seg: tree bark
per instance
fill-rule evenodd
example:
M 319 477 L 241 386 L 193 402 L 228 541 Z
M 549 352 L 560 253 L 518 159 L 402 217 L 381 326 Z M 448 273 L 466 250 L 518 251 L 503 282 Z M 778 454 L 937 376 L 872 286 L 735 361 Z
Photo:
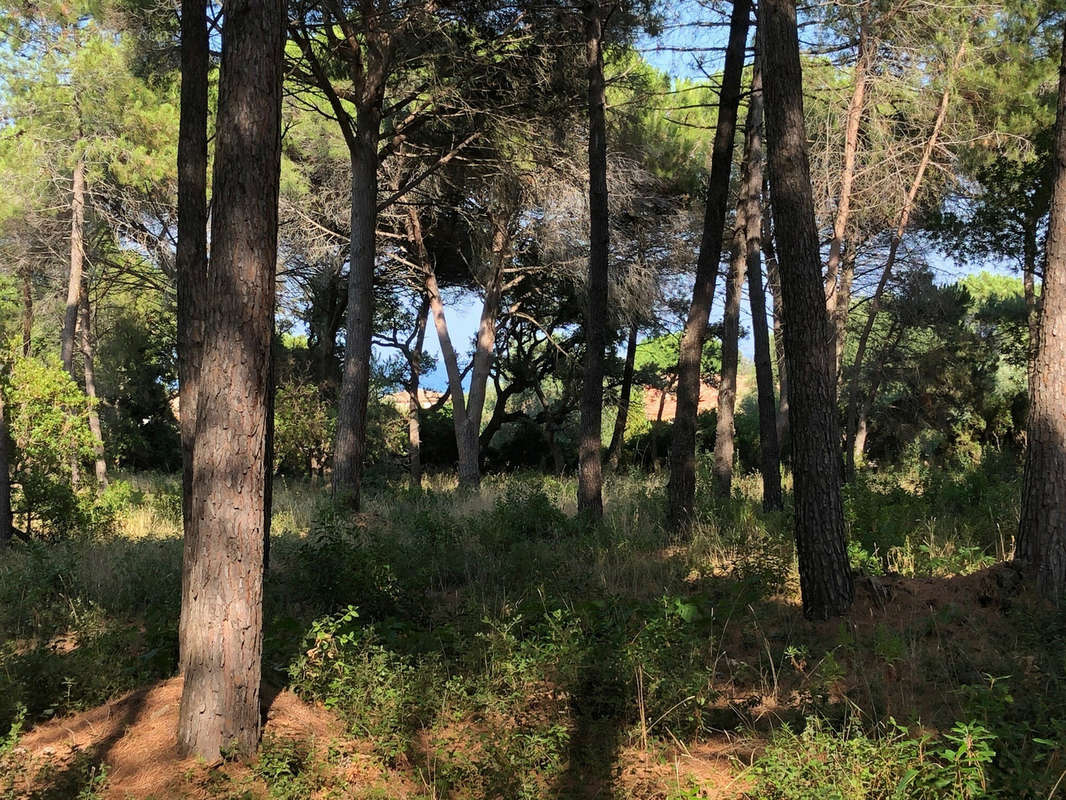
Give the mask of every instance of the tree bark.
M 788 379 L 784 348 L 784 303 L 781 290 L 780 273 L 773 240 L 773 230 L 770 218 L 769 187 L 765 183 L 762 228 L 762 238 L 767 267 L 767 281 L 773 304 L 773 327 L 774 361 L 778 377 L 778 390 L 779 396 L 776 419 L 776 428 L 779 451 L 785 444 L 789 429 Z
M 269 451 L 271 348 L 273 329 L 279 181 L 282 59 L 285 36 L 285 8 L 281 0 L 229 0 L 224 18 L 216 138 L 211 266 L 201 357 L 201 377 L 194 453 L 192 514 L 197 523 L 185 542 L 182 580 L 181 665 L 184 681 L 179 711 L 178 751 L 214 762 L 225 748 L 251 754 L 257 746 L 261 721 L 260 701 L 264 544 L 269 533 L 271 462 Z
M 590 242 L 585 329 L 586 348 L 581 396 L 577 505 L 579 513 L 591 520 L 599 520 L 603 514 L 601 438 L 604 360 L 606 338 L 608 285 L 609 221 L 607 175 L 607 154 L 605 108 L 606 104 L 602 48 L 603 24 L 600 0 L 585 4 L 586 63 L 588 87 L 589 140 L 588 147 L 589 176 Z
M 1027 567 L 1043 595 L 1058 604 L 1066 593 L 1066 29 L 1064 25 L 1059 80 L 1055 148 L 1055 176 L 1046 249 L 1046 261 L 1042 289 L 1042 311 L 1036 350 L 1035 366 L 1027 427 L 1027 449 L 1022 494 L 1022 505 L 1015 558 Z
M 377 149 L 381 120 L 381 100 L 376 98 L 357 110 L 355 136 L 351 146 L 352 181 L 350 266 L 346 323 L 347 339 L 343 365 L 333 463 L 332 492 L 337 500 L 358 510 L 361 500 L 361 479 L 366 446 L 366 417 L 369 398 L 373 311 L 373 289 L 376 242 L 375 238 L 377 193 Z
M 639 326 L 638 322 L 632 322 L 630 328 L 628 338 L 616 419 L 607 453 L 607 460 L 612 470 L 617 470 L 619 466 L 621 457 L 631 400 Z
M 891 276 L 897 254 L 908 224 L 913 207 L 940 135 L 950 102 L 953 76 L 957 73 L 966 47 L 965 38 L 959 45 L 951 66 L 945 77 L 946 83 L 939 101 L 933 127 L 923 149 L 915 175 L 901 208 L 897 226 L 892 236 L 885 265 L 876 288 L 869 302 L 866 320 L 858 342 L 855 360 L 852 366 L 849 384 L 845 453 L 847 480 L 852 480 L 855 472 L 854 441 L 858 423 L 859 409 L 867 402 L 861 396 L 860 384 L 862 367 L 875 321 L 879 313 L 881 302 Z
M 84 260 L 85 188 L 85 167 L 84 158 L 79 155 L 73 174 L 71 207 L 70 262 L 65 313 L 61 336 L 61 358 L 64 369 L 74 378 L 73 359 Z
M 91 333 L 91 319 L 88 292 L 88 281 L 83 272 L 79 316 L 80 340 L 83 364 L 85 391 L 90 401 L 88 417 L 93 443 L 95 476 L 97 484 L 101 489 L 107 489 L 108 481 L 104 445 L 98 409 L 98 398 L 95 384 L 94 351 Z
M 843 363 L 843 358 L 847 335 L 847 325 L 849 317 L 856 258 L 856 242 L 847 243 L 842 260 L 842 268 L 835 299 L 831 313 L 831 320 L 834 327 L 836 378 L 839 383 Z
M 209 43 L 206 0 L 181 0 L 181 78 L 178 153 L 178 231 L 175 263 L 177 291 L 177 322 L 180 430 L 183 468 L 183 515 L 185 535 L 190 536 L 195 522 L 191 512 L 193 454 L 196 426 L 203 316 L 206 307 L 207 255 L 207 146 Z
M 747 261 L 746 267 L 752 323 L 760 429 L 760 467 L 763 485 L 763 506 L 765 510 L 779 510 L 782 506 L 779 449 L 776 424 L 776 407 L 761 260 L 762 250 L 762 199 L 764 154 L 762 146 L 763 106 L 761 75 L 761 64 L 757 55 L 756 60 L 757 70 L 753 73 L 751 98 L 746 126 L 747 174 L 745 184 L 751 193 L 745 213 Z
M 785 351 L 791 383 L 791 416 L 796 524 L 795 530 L 804 614 L 811 619 L 825 619 L 845 612 L 853 602 L 854 590 L 846 551 L 839 469 L 835 390 L 829 348 L 829 330 L 812 193 L 803 104 L 795 0 L 763 0 L 760 7 L 760 51 L 764 54 L 766 122 L 775 235 L 782 262 L 781 278 L 785 305 Z
M 842 285 L 838 286 L 840 279 L 841 256 L 850 213 L 850 205 L 855 172 L 857 147 L 864 103 L 868 69 L 873 50 L 862 23 L 859 33 L 858 56 L 853 75 L 854 85 L 847 113 L 841 180 L 833 231 L 826 268 L 825 285 L 827 311 L 832 321 L 836 322 Z M 839 338 L 835 336 L 830 344 L 835 354 L 834 375 L 839 370 L 839 356 L 834 342 Z
M 761 219 L 760 198 L 763 178 L 761 161 L 762 89 L 761 69 L 757 60 L 752 72 L 748 112 L 746 122 L 744 159 L 736 212 L 729 277 L 727 283 L 723 321 L 722 364 L 717 402 L 717 423 L 713 466 L 716 492 L 719 496 L 728 497 L 731 491 L 735 445 L 734 424 L 739 353 L 740 308 L 744 284 L 750 262 L 759 260 L 761 244 Z
M 421 361 L 429 311 L 429 296 L 424 295 L 420 304 L 413 350 L 409 355 L 410 377 L 408 383 L 409 402 L 408 407 L 408 436 L 409 484 L 411 489 L 419 491 L 422 487 L 422 474 L 420 428 L 420 416 L 421 408 L 418 394 L 420 389 Z
M 719 99 L 716 133 L 713 146 L 703 229 L 691 305 L 687 316 L 679 354 L 675 417 L 673 422 L 668 489 L 668 515 L 673 526 L 683 527 L 688 524 L 694 506 L 696 474 L 696 428 L 701 381 L 700 368 L 721 253 L 732 163 L 736 124 L 751 4 L 749 0 L 734 0 Z

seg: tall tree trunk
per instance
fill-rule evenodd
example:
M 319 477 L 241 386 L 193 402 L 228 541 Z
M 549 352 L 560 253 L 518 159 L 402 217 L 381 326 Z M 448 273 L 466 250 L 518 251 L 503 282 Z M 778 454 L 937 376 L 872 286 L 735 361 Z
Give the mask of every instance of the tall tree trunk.
M 229 0 L 224 18 L 216 136 L 211 266 L 201 356 L 201 376 L 194 455 L 192 513 L 198 524 L 185 541 L 182 581 L 181 670 L 185 678 L 179 710 L 178 751 L 215 762 L 225 746 L 249 755 L 257 747 L 261 721 L 260 699 L 264 546 L 269 530 L 271 458 L 269 451 L 271 346 L 273 330 L 279 182 L 282 59 L 285 36 L 285 8 L 281 0 Z
M 70 261 L 65 313 L 61 336 L 61 358 L 64 369 L 74 378 L 73 359 L 84 260 L 85 190 L 85 167 L 84 158 L 79 155 L 73 174 L 71 208 Z
M 0 386 L 0 550 L 6 547 L 10 542 L 14 534 L 14 527 L 11 500 L 10 467 L 8 431 L 5 415 L 3 390 Z
M 734 0 L 719 99 L 716 133 L 713 146 L 703 229 L 691 305 L 687 316 L 679 353 L 676 410 L 673 423 L 668 490 L 669 518 L 675 526 L 687 526 L 694 505 L 696 474 L 696 428 L 701 380 L 700 370 L 703 349 L 714 293 L 721 253 L 732 163 L 735 132 L 751 5 L 750 0 Z
M 763 106 L 761 75 L 761 63 L 757 55 L 747 122 L 746 141 L 747 174 L 745 184 L 751 192 L 745 212 L 748 287 L 751 312 L 760 428 L 760 468 L 763 484 L 763 507 L 767 510 L 779 510 L 782 506 L 779 449 L 776 424 L 776 408 L 773 380 L 773 374 L 761 263 L 762 247 L 762 198 L 764 154 L 762 146 Z
M 804 614 L 810 619 L 825 619 L 845 612 L 853 602 L 854 591 L 846 550 L 841 494 L 834 377 L 828 348 L 829 330 L 811 185 L 803 105 L 795 0 L 762 0 L 760 11 L 760 50 L 764 55 L 766 119 L 775 236 L 782 263 L 781 279 L 785 305 L 785 350 L 791 384 L 790 389 L 797 549 Z
M 953 78 L 958 71 L 967 45 L 965 38 L 959 45 L 952 63 L 945 77 L 945 85 L 940 98 L 932 130 L 924 146 L 915 175 L 901 208 L 897 226 L 890 241 L 888 256 L 879 281 L 868 305 L 866 320 L 858 342 L 855 360 L 852 366 L 849 384 L 846 436 L 846 474 L 849 481 L 854 477 L 855 467 L 853 444 L 858 423 L 859 408 L 866 402 L 861 396 L 861 372 L 870 338 L 896 259 L 916 199 L 940 136 L 950 102 Z
M 442 299 L 433 264 L 426 251 L 420 218 L 414 206 L 408 206 L 405 224 L 407 237 L 416 250 L 418 262 L 424 274 L 424 288 L 436 330 L 447 375 L 452 404 L 453 426 L 457 446 L 459 485 L 465 488 L 476 488 L 480 482 L 479 456 L 479 442 L 476 438 L 480 425 L 471 426 L 468 407 L 462 384 L 463 374 L 459 366 L 458 357 L 450 336 Z M 469 432 L 475 430 L 473 441 Z M 494 320 L 492 337 L 494 342 Z M 479 330 L 479 350 L 481 336 Z
M 842 286 L 840 271 L 842 252 L 849 219 L 851 198 L 855 172 L 856 156 L 867 81 L 867 74 L 874 49 L 866 34 L 866 27 L 864 22 L 860 25 L 858 55 L 853 76 L 854 85 L 847 113 L 841 180 L 833 231 L 826 268 L 825 285 L 827 311 L 831 320 L 836 321 Z M 834 375 L 838 370 L 839 363 L 835 343 L 835 335 L 829 345 L 834 351 Z
M 418 396 L 420 389 L 421 363 L 429 310 L 429 295 L 423 295 L 419 308 L 413 351 L 409 356 L 410 375 L 407 388 L 409 393 L 408 416 L 408 438 L 409 484 L 411 489 L 420 490 L 422 486 L 422 474 L 420 428 L 420 416 L 421 408 Z
M 635 360 L 639 330 L 639 324 L 634 321 L 630 327 L 628 338 L 617 414 L 612 436 L 607 453 L 607 460 L 612 470 L 617 470 L 619 466 L 631 401 L 633 379 L 635 368 Z
M 209 43 L 206 0 L 181 0 L 181 83 L 178 148 L 178 231 L 176 253 L 177 321 L 180 429 L 183 467 L 183 515 L 185 535 L 190 537 L 195 521 L 191 513 L 193 453 L 196 426 L 203 316 L 206 307 L 207 255 L 207 144 Z
M 831 314 L 831 319 L 834 329 L 835 349 L 836 380 L 839 382 L 843 364 L 843 359 L 847 336 L 847 325 L 849 317 L 856 258 L 857 247 L 855 242 L 850 242 L 845 249 L 842 260 L 842 268 L 836 295 Z
M 605 108 L 606 104 L 602 46 L 603 24 L 600 0 L 595 0 L 584 5 L 588 94 L 589 134 L 588 152 L 589 172 L 590 242 L 585 329 L 586 348 L 581 398 L 578 481 L 577 498 L 578 512 L 592 520 L 600 520 L 603 511 L 601 437 L 604 364 L 606 339 L 608 286 L 609 226 Z
M 25 358 L 30 355 L 33 323 L 33 298 L 32 275 L 31 268 L 27 267 L 22 270 L 21 277 L 21 294 L 22 304 L 21 308 L 22 338 L 22 353 Z
M 466 444 L 468 458 L 472 459 L 475 473 L 480 479 L 479 455 L 480 451 L 479 437 L 487 391 L 487 384 L 495 354 L 497 320 L 502 296 L 505 264 L 511 245 L 507 214 L 503 213 L 493 214 L 492 222 L 494 230 L 492 249 L 493 268 L 485 287 L 485 296 L 480 317 L 472 365 L 470 390 L 467 405 Z
M 108 482 L 104 445 L 99 414 L 97 406 L 98 402 L 95 382 L 94 353 L 91 331 L 91 319 L 88 294 L 88 281 L 83 273 L 80 303 L 79 322 L 81 350 L 83 358 L 85 393 L 90 400 L 89 415 L 89 426 L 93 440 L 94 466 L 97 485 L 102 489 L 106 489 Z
M 1042 287 L 1042 308 L 1027 428 L 1027 446 L 1022 497 L 1022 505 L 1015 557 L 1031 571 L 1041 592 L 1055 603 L 1061 603 L 1066 590 L 1066 29 L 1064 25 L 1058 94 L 1055 148 L 1055 176 L 1046 249 L 1046 262 Z
M 744 158 L 734 229 L 729 277 L 727 283 L 723 322 L 721 374 L 717 401 L 717 421 L 714 457 L 715 490 L 720 496 L 729 497 L 731 490 L 735 444 L 734 423 L 739 355 L 740 308 L 744 284 L 749 264 L 753 258 L 758 262 L 761 248 L 761 217 L 760 198 L 763 180 L 761 160 L 762 90 L 761 70 L 757 58 L 752 73 L 748 111 L 746 122 Z
M 762 238 L 767 267 L 767 282 L 773 302 L 773 329 L 774 361 L 778 377 L 778 401 L 776 421 L 777 438 L 779 450 L 784 447 L 789 428 L 788 374 L 784 348 L 784 303 L 781 290 L 780 273 L 773 240 L 773 230 L 770 218 L 769 187 L 768 182 L 764 187 L 764 198 L 762 229 Z
M 377 149 L 381 123 L 381 102 L 375 99 L 359 108 L 356 115 L 356 133 L 351 146 L 352 181 L 350 266 L 346 323 L 347 338 L 342 372 L 333 463 L 332 489 L 335 499 L 356 509 L 360 507 L 362 470 L 366 447 L 366 420 L 369 397 L 373 311 L 373 288 L 376 245 L 375 234 L 377 209 Z

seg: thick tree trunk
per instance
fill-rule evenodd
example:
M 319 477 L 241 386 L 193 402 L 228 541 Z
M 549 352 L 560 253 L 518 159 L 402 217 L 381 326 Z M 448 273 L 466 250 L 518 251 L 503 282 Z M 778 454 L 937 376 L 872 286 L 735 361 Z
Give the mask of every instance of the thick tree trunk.
M 30 356 L 33 320 L 33 298 L 32 271 L 27 267 L 22 270 L 21 277 L 21 296 L 22 302 L 21 313 L 22 335 L 22 353 L 25 358 Z
M 95 383 L 94 352 L 91 331 L 91 319 L 88 294 L 88 281 L 83 273 L 80 303 L 79 322 L 80 343 L 83 360 L 84 382 L 86 394 L 90 400 L 89 415 L 89 425 L 93 441 L 95 478 L 98 486 L 102 489 L 107 489 L 108 482 L 104 443 L 97 404 L 98 400 Z
M 767 282 L 773 302 L 773 331 L 774 361 L 778 378 L 778 401 L 776 421 L 777 438 L 779 450 L 784 447 L 788 435 L 789 423 L 788 379 L 784 348 L 784 303 L 781 290 L 780 272 L 773 242 L 773 230 L 770 219 L 769 187 L 767 183 L 763 190 L 765 199 L 763 210 L 762 238 L 767 267 Z
M 796 538 L 804 613 L 810 619 L 825 619 L 845 612 L 852 603 L 854 592 L 845 544 L 844 520 L 841 494 L 834 380 L 829 347 L 829 331 L 812 194 L 803 105 L 795 0 L 762 0 L 760 11 L 760 50 L 764 55 L 766 120 L 775 236 L 781 259 L 782 290 L 785 302 L 785 350 L 791 384 L 791 418 L 796 516 Z
M 744 284 L 750 262 L 759 260 L 761 244 L 761 217 L 760 198 L 763 180 L 761 159 L 762 93 L 761 70 L 757 60 L 752 75 L 745 136 L 745 149 L 734 230 L 730 268 L 727 284 L 723 321 L 722 364 L 718 395 L 714 466 L 715 490 L 720 496 L 729 497 L 731 490 L 735 444 L 734 422 L 739 354 L 740 308 Z
M 855 360 L 852 366 L 849 384 L 846 436 L 846 474 L 849 481 L 854 478 L 855 466 L 853 445 L 858 423 L 859 409 L 867 402 L 862 396 L 860 383 L 863 365 L 871 334 L 897 257 L 898 251 L 907 227 L 916 199 L 940 136 L 950 102 L 953 79 L 958 70 L 967 45 L 965 38 L 959 46 L 951 66 L 945 77 L 945 85 L 940 98 L 932 130 L 924 146 L 915 175 L 901 208 L 897 226 L 891 238 L 888 255 L 881 276 L 867 308 L 867 317 L 858 342 Z
M 181 665 L 184 683 L 179 712 L 178 751 L 215 762 L 225 747 L 249 754 L 257 747 L 261 722 L 260 699 L 264 546 L 269 530 L 270 508 L 265 506 L 270 496 L 269 414 L 280 166 L 280 120 L 285 11 L 282 0 L 229 0 L 224 18 L 216 138 L 211 266 L 201 357 L 201 376 L 194 455 L 192 513 L 198 524 L 185 541 L 182 582 Z
M 420 402 L 418 396 L 420 389 L 421 363 L 429 310 L 429 296 L 424 295 L 420 304 L 413 349 L 409 356 L 410 375 L 407 388 L 409 393 L 408 416 L 408 442 L 409 484 L 411 489 L 419 491 L 422 487 L 422 474 L 420 428 Z
M 585 325 L 586 348 L 581 398 L 578 481 L 577 496 L 578 512 L 592 520 L 601 519 L 603 510 L 602 491 L 602 444 L 601 437 L 604 361 L 606 339 L 608 284 L 609 226 L 605 108 L 606 104 L 602 46 L 603 23 L 600 0 L 585 4 L 586 61 L 588 89 L 589 136 L 588 151 L 589 173 L 590 244 Z
M 833 231 L 826 268 L 825 285 L 827 311 L 831 320 L 836 321 L 843 287 L 840 273 L 841 257 L 850 214 L 850 205 L 855 172 L 857 149 L 869 66 L 873 51 L 863 24 L 860 28 L 857 60 L 853 74 L 854 85 L 847 114 L 841 180 Z M 835 343 L 830 342 L 835 354 L 834 375 L 839 370 L 839 357 Z
M 480 317 L 472 365 L 470 390 L 467 406 L 467 440 L 475 459 L 479 459 L 479 437 L 487 390 L 487 384 L 494 358 L 496 342 L 496 325 L 502 298 L 504 271 L 511 244 L 507 214 L 497 214 L 491 219 L 494 230 L 492 249 L 492 271 L 485 286 L 485 296 Z
M 183 468 L 183 515 L 185 535 L 189 536 L 195 523 L 191 513 L 193 453 L 196 426 L 203 316 L 206 305 L 207 257 L 207 144 L 209 43 L 206 0 L 183 0 L 181 11 L 181 84 L 178 153 L 178 232 L 176 252 L 177 320 L 180 428 Z
M 1041 592 L 1055 603 L 1061 603 L 1066 590 L 1066 30 L 1064 26 L 1059 82 L 1055 152 L 1055 177 L 1047 241 L 1046 263 L 1042 287 L 1042 307 L 1027 428 L 1027 448 L 1022 497 L 1022 505 L 1015 557 L 1031 571 Z
M 61 336 L 61 358 L 64 369 L 74 378 L 73 359 L 84 262 L 85 188 L 85 165 L 83 157 L 79 156 L 74 169 L 71 206 L 70 262 L 65 313 Z
M 0 549 L 5 548 L 10 542 L 14 534 L 14 527 L 11 500 L 10 467 L 8 431 L 4 410 L 4 399 L 2 389 L 0 389 Z
M 761 62 L 756 56 L 757 71 L 753 73 L 752 92 L 746 126 L 746 153 L 747 171 L 745 185 L 755 193 L 748 197 L 748 205 L 745 211 L 748 286 L 751 312 L 760 428 L 760 468 L 763 484 L 763 507 L 767 510 L 779 510 L 782 506 L 779 448 L 776 425 L 776 406 L 774 393 L 773 374 L 761 264 L 762 246 L 762 198 L 764 154 L 762 146 L 763 104 L 761 77 Z
M 673 424 L 668 491 L 668 513 L 673 526 L 687 526 L 694 505 L 696 473 L 696 428 L 701 380 L 700 370 L 703 349 L 721 253 L 732 163 L 736 124 L 751 4 L 749 0 L 734 0 L 720 92 L 716 132 L 713 146 L 703 229 L 692 299 L 686 321 L 679 354 L 676 410 Z
M 332 491 L 337 500 L 358 510 L 361 500 L 361 481 L 366 445 L 366 422 L 369 397 L 373 311 L 373 290 L 376 244 L 375 238 L 377 194 L 377 150 L 381 119 L 381 104 L 376 100 L 359 109 L 356 116 L 356 134 L 351 149 L 352 176 L 350 265 L 346 325 L 347 337 L 342 374 L 333 462 Z
M 631 401 L 633 379 L 635 368 L 635 359 L 639 329 L 638 322 L 632 322 L 629 331 L 618 406 L 616 419 L 607 453 L 607 460 L 612 470 L 617 470 L 619 466 Z

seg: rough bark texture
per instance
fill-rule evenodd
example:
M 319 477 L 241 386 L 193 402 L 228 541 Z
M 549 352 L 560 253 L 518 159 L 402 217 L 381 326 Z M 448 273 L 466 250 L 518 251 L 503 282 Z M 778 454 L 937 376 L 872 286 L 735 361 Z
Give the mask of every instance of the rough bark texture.
M 181 83 L 178 148 L 178 232 L 176 251 L 177 319 L 180 427 L 183 469 L 183 517 L 186 536 L 195 522 L 191 515 L 193 451 L 197 416 L 196 412 L 204 304 L 204 290 L 207 278 L 207 141 L 209 46 L 206 0 L 183 0 L 181 11 Z
M 760 429 L 760 467 L 763 484 L 763 507 L 767 510 L 779 510 L 782 506 L 779 448 L 777 434 L 773 373 L 761 263 L 762 247 L 762 198 L 764 155 L 762 144 L 763 106 L 761 78 L 761 65 L 757 59 L 757 70 L 753 76 L 751 97 L 747 122 L 746 142 L 747 182 L 752 180 L 755 194 L 748 198 L 749 204 L 745 213 L 745 222 L 747 229 L 747 272 L 752 323 Z
M 590 244 L 585 327 L 586 348 L 581 398 L 577 502 L 579 513 L 597 521 L 602 515 L 602 480 L 601 435 L 604 361 L 607 315 L 609 227 L 605 106 L 606 102 L 603 69 L 601 10 L 599 0 L 585 5 L 586 62 L 588 87 L 589 138 L 588 149 L 589 172 Z
M 251 754 L 257 746 L 261 721 L 260 698 L 264 543 L 268 534 L 270 490 L 269 416 L 280 161 L 280 115 L 285 16 L 282 0 L 232 0 L 227 3 L 223 31 L 217 124 L 210 284 L 201 358 L 201 378 L 194 457 L 192 514 L 196 520 L 195 532 L 185 540 L 182 582 L 181 663 L 184 683 L 179 712 L 178 750 L 215 762 L 224 747 Z
M 357 112 L 355 137 L 350 150 L 352 169 L 350 266 L 346 323 L 347 338 L 342 374 L 334 452 L 332 486 L 334 497 L 356 509 L 360 506 L 362 468 L 366 445 L 366 416 L 369 396 L 373 309 L 373 287 L 376 244 L 375 238 L 377 193 L 377 149 L 381 118 L 381 101 L 375 99 Z
M 763 0 L 760 10 L 760 50 L 764 54 L 766 122 L 775 234 L 781 261 L 782 288 L 785 304 L 785 352 L 791 384 L 791 416 L 797 547 L 804 613 L 810 619 L 825 619 L 845 612 L 852 603 L 854 591 L 846 550 L 840 484 L 834 379 L 828 342 L 829 332 L 812 195 L 803 108 L 802 81 L 794 0 Z
M 779 450 L 784 447 L 788 434 L 789 424 L 788 377 L 784 349 L 784 303 L 781 290 L 780 273 L 773 240 L 773 230 L 770 218 L 769 189 L 767 183 L 764 187 L 764 196 L 762 234 L 763 247 L 766 258 L 767 274 L 767 282 L 773 302 L 773 329 L 774 361 L 778 377 L 778 402 L 776 422 L 777 438 Z
M 63 326 L 61 333 L 61 358 L 64 369 L 73 377 L 73 359 L 84 262 L 85 184 L 85 166 L 83 158 L 79 156 L 73 174 L 71 209 L 70 260 L 69 265 L 67 295 Z
M 1055 155 L 1055 176 L 1049 225 L 1042 297 L 1043 307 L 1038 336 L 1027 429 L 1027 448 L 1022 497 L 1022 505 L 1015 558 L 1024 563 L 1035 578 L 1041 592 L 1055 603 L 1061 603 L 1066 590 L 1066 30 L 1064 26 L 1059 82 Z
M 713 298 L 721 251 L 732 164 L 734 140 L 750 12 L 750 0 L 734 0 L 719 100 L 717 127 L 713 146 L 703 229 L 691 305 L 687 316 L 679 354 L 675 417 L 673 422 L 668 491 L 669 517 L 674 526 L 686 526 L 692 512 L 695 497 L 696 463 L 695 449 L 702 352 Z
M 633 322 L 630 327 L 627 342 L 626 352 L 616 419 L 607 454 L 607 460 L 612 470 L 617 470 L 620 463 L 632 394 L 632 385 L 635 368 L 635 359 L 639 329 L 638 323 Z
M 89 424 L 93 441 L 95 478 L 99 488 L 106 488 L 108 484 L 107 470 L 101 424 L 97 406 L 98 401 L 95 383 L 94 352 L 91 331 L 91 318 L 88 291 L 88 282 L 83 273 L 79 318 L 79 331 L 83 365 L 85 391 L 90 400 L 89 416 Z
M 759 260 L 761 218 L 760 199 L 762 184 L 762 164 L 752 162 L 761 160 L 762 87 L 761 71 L 757 63 L 752 73 L 745 137 L 744 158 L 737 205 L 723 319 L 722 350 L 722 363 L 717 402 L 717 424 L 713 467 L 716 492 L 721 496 L 729 496 L 731 489 L 735 444 L 734 422 L 739 354 L 740 309 L 744 284 L 750 260 Z

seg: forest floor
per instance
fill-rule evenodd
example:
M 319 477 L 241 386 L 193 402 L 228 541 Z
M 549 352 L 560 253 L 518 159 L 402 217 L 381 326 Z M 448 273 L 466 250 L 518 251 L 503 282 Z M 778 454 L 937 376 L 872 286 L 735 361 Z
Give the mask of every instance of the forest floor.
M 999 504 L 1015 486 L 984 474 L 956 484 L 903 489 L 899 477 L 866 483 L 847 497 L 857 600 L 847 617 L 818 625 L 806 622 L 799 607 L 786 516 L 759 512 L 743 482 L 737 497 L 706 508 L 701 527 L 685 540 L 663 541 L 657 485 L 638 477 L 614 484 L 610 517 L 601 530 L 576 530 L 568 514 L 570 485 L 533 475 L 489 481 L 480 494 L 459 496 L 445 487 L 418 496 L 386 489 L 355 519 L 317 503 L 306 486 L 279 493 L 267 601 L 263 745 L 255 760 L 214 764 L 178 759 L 174 747 L 179 691 L 173 641 L 180 548 L 167 482 L 145 482 L 111 534 L 20 548 L 0 572 L 0 728 L 15 723 L 0 747 L 0 798 L 218 798 L 625 798 L 691 800 L 696 798 L 1053 797 L 1066 770 L 1066 620 L 1028 593 L 1017 570 L 997 557 L 1012 510 Z

